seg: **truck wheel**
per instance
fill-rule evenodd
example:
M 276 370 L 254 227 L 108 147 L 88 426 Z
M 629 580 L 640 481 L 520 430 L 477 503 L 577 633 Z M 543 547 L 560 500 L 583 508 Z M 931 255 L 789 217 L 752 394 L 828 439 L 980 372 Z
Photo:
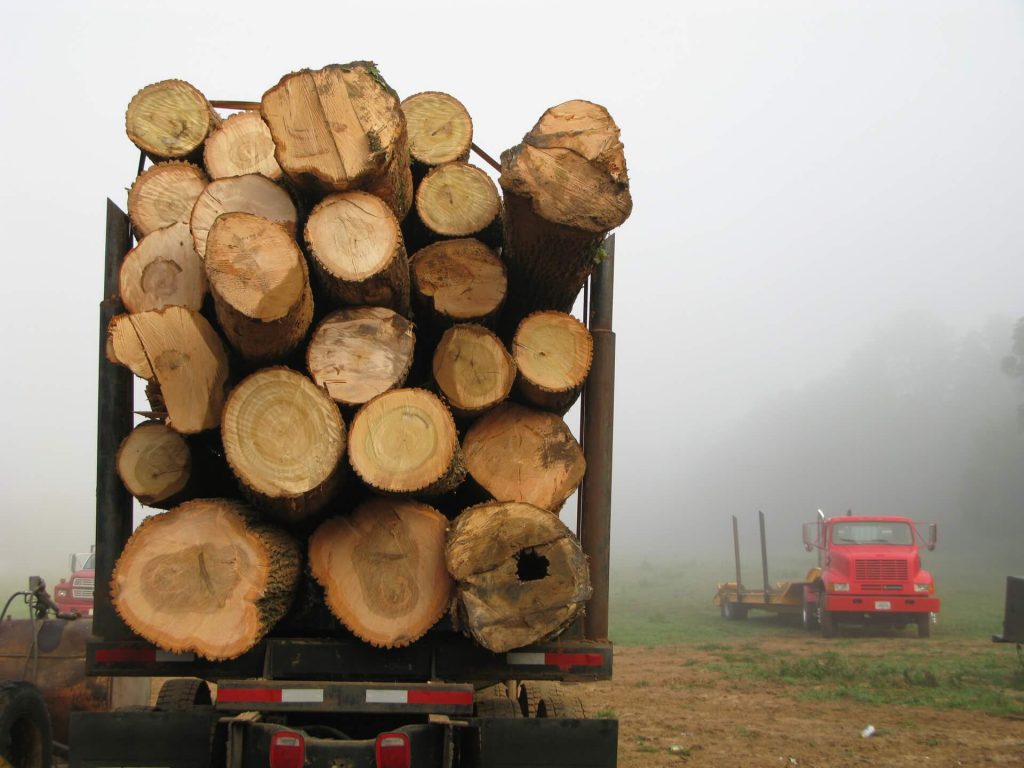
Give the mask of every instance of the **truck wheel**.
M 721 611 L 722 617 L 729 621 L 742 620 L 747 618 L 747 608 L 736 603 L 723 598 L 721 602 Z
M 49 768 L 52 763 L 52 735 L 49 715 L 39 690 L 28 682 L 1 682 L 0 687 L 0 756 L 14 768 Z
M 198 706 L 210 706 L 212 702 L 211 692 L 207 683 L 203 680 L 196 678 L 179 678 L 166 681 L 161 687 L 156 702 L 156 709 L 171 712 L 185 712 L 193 710 Z
M 568 694 L 564 687 L 555 682 L 547 682 L 529 681 L 521 684 L 519 695 L 520 704 L 526 717 L 537 718 L 561 718 L 584 719 L 585 713 L 582 701 L 578 697 Z
M 476 717 L 483 718 L 492 718 L 515 719 L 523 717 L 518 701 L 510 697 L 507 686 L 503 684 L 498 684 L 477 691 L 475 695 L 475 709 Z
M 805 596 L 802 601 L 802 620 L 803 628 L 808 631 L 813 631 L 818 628 L 817 603 L 809 601 Z
M 921 638 L 926 638 L 930 637 L 931 629 L 931 613 L 926 613 L 916 617 L 918 637 Z
M 821 608 L 818 612 L 818 620 L 820 627 L 822 638 L 831 638 L 835 637 L 837 630 L 833 612 Z

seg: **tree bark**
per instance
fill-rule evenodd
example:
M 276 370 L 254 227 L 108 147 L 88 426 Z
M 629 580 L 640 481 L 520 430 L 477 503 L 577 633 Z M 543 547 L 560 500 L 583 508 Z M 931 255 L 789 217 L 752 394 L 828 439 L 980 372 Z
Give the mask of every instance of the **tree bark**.
M 204 146 L 204 164 L 212 179 L 216 179 L 254 174 L 259 174 L 275 182 L 280 182 L 284 175 L 275 157 L 275 146 L 269 129 L 257 111 L 243 111 L 228 117 L 208 138 Z
M 504 192 L 505 213 L 503 257 L 508 265 L 511 301 L 506 313 L 512 326 L 532 311 L 549 309 L 569 312 L 585 281 L 601 257 L 600 249 L 606 234 L 627 219 L 632 207 L 624 156 L 618 128 L 604 107 L 584 101 L 571 101 L 548 110 L 519 145 L 502 153 L 500 183 Z
M 243 212 L 259 216 L 282 225 L 291 235 L 295 236 L 298 216 L 296 208 L 288 193 L 280 186 L 258 174 L 218 179 L 210 182 L 196 201 L 190 217 L 190 226 L 199 258 L 205 258 L 210 229 L 219 216 L 226 213 Z
M 480 417 L 468 430 L 463 441 L 466 466 L 471 477 L 497 500 L 526 502 L 556 513 L 581 482 L 586 468 L 586 463 L 580 446 L 561 418 L 553 414 L 513 403 L 506 402 Z
M 507 279 L 505 266 L 495 252 L 476 239 L 464 238 L 437 242 L 415 252 L 410 265 L 413 298 L 419 322 L 427 322 L 438 328 L 446 328 L 456 322 L 474 322 L 487 326 L 493 326 L 504 303 L 507 291 Z
M 381 307 L 354 307 L 335 311 L 322 320 L 313 334 L 306 351 L 307 367 L 315 383 L 326 390 L 335 401 L 344 406 L 358 407 L 380 394 L 403 385 L 412 365 L 415 345 L 414 326 L 410 321 L 389 309 Z
M 196 201 L 210 180 L 202 169 L 190 163 L 182 162 L 164 162 L 151 166 L 137 177 L 128 192 L 127 205 L 130 220 L 137 236 L 142 237 L 157 230 L 178 223 L 188 223 Z
M 209 235 L 205 265 L 218 320 L 229 343 L 246 361 L 261 364 L 283 361 L 303 342 L 313 318 L 313 300 L 305 258 L 291 234 L 280 224 L 249 213 L 236 212 L 222 214 L 215 221 Z
M 116 456 L 116 470 L 128 491 L 144 506 L 168 509 L 188 498 L 187 490 L 190 484 L 192 462 L 189 447 L 184 437 L 159 421 L 150 421 L 137 425 L 122 442 Z
M 423 165 L 432 167 L 448 162 L 468 160 L 473 138 L 473 123 L 467 110 L 459 101 L 449 94 L 440 92 L 423 92 L 408 97 L 401 102 L 401 108 L 406 118 L 411 159 Z
M 387 201 L 398 217 L 403 218 L 412 199 L 407 190 L 403 201 L 399 178 L 404 176 L 401 165 L 408 165 L 406 123 L 396 94 L 381 78 L 375 66 L 368 62 L 356 62 L 345 65 L 331 65 L 318 70 L 305 70 L 284 76 L 279 83 L 263 95 L 261 111 L 276 146 L 276 157 L 283 170 L 298 188 L 314 199 L 336 192 L 377 187 L 394 187 L 392 196 Z
M 187 502 L 168 512 L 145 519 L 126 544 L 116 564 L 111 583 L 112 600 L 119 614 L 136 633 L 163 650 L 177 653 L 191 651 L 211 661 L 237 658 L 256 644 L 288 610 L 300 571 L 301 559 L 297 544 L 282 531 L 259 522 L 251 509 L 238 502 L 219 499 L 204 499 Z
M 202 93 L 189 83 L 179 80 L 165 80 L 145 87 L 133 97 L 126 111 L 126 132 L 131 141 L 153 160 L 193 159 L 200 163 L 202 146 L 209 133 L 220 124 L 220 117 Z
M 259 508 L 287 522 L 301 521 L 323 509 L 340 487 L 343 477 L 343 461 L 346 445 L 346 430 L 336 404 L 308 378 L 287 368 L 274 367 L 260 370 L 244 379 L 230 394 L 225 406 L 221 431 L 226 458 L 247 497 Z
M 513 340 L 512 351 L 518 370 L 516 389 L 520 397 L 533 406 L 563 415 L 578 398 L 588 375 L 593 357 L 593 339 L 588 329 L 572 315 L 551 311 L 532 313 L 520 323 Z
M 125 366 L 144 379 L 157 379 L 168 415 L 167 425 L 184 435 L 218 427 L 225 400 L 228 375 L 228 358 L 220 338 L 203 316 L 184 307 L 170 306 L 163 309 L 115 316 L 108 329 L 107 356 L 111 361 Z
M 177 223 L 148 234 L 125 256 L 119 275 L 120 296 L 127 310 L 134 313 L 158 309 L 172 305 L 183 306 L 196 311 L 201 310 L 207 287 L 207 283 L 202 263 L 195 251 L 193 241 L 187 223 Z
M 311 537 L 309 545 L 309 567 L 316 580 L 324 587 L 327 604 L 333 614 L 358 637 L 375 646 L 390 648 L 407 646 L 421 637 L 442 617 L 451 602 L 452 581 L 445 564 L 445 537 L 448 519 L 431 507 L 413 500 L 377 497 L 359 505 L 352 515 L 332 518 L 321 525 Z
M 305 227 L 305 239 L 315 270 L 328 294 L 336 301 L 344 305 L 387 307 L 406 317 L 410 315 L 410 292 L 409 267 L 397 219 L 381 199 L 366 192 L 356 191 L 330 196 L 317 205 L 311 213 Z
M 417 189 L 415 201 L 417 215 L 425 227 L 436 236 L 457 238 L 475 236 L 484 240 L 489 229 L 495 236 L 500 227 L 501 202 L 495 182 L 482 170 L 465 162 L 450 162 L 433 168 L 424 178 Z
M 425 390 L 405 388 L 389 391 L 371 400 L 358 411 L 352 422 L 349 457 L 353 469 L 368 486 L 385 493 L 434 495 L 449 492 L 465 479 L 465 471 L 453 416 L 437 396 Z
M 499 404 L 508 397 L 516 378 L 515 363 L 502 342 L 494 333 L 479 324 L 457 324 L 446 331 L 437 346 L 433 358 L 432 368 L 434 379 L 455 415 L 463 419 L 472 419 Z
M 545 510 L 520 502 L 491 502 L 468 508 L 452 524 L 446 548 L 447 567 L 456 582 L 456 618 L 463 631 L 489 650 L 499 653 L 540 641 L 558 633 L 572 623 L 591 594 L 587 559 L 574 535 L 556 516 Z

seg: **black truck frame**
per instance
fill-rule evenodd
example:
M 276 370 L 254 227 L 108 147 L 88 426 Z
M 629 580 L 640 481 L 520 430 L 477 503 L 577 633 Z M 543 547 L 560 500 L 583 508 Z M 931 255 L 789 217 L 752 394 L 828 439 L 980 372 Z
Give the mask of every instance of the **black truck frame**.
M 594 339 L 594 359 L 581 405 L 581 441 L 588 468 L 578 495 L 577 532 L 590 563 L 593 591 L 585 616 L 554 641 L 499 654 L 488 652 L 455 632 L 445 620 L 410 647 L 387 650 L 373 648 L 337 628 L 303 635 L 301 626 L 274 631 L 243 656 L 227 662 L 212 662 L 187 654 L 166 654 L 129 631 L 112 606 L 109 590 L 114 565 L 133 529 L 133 500 L 115 474 L 117 448 L 134 425 L 132 374 L 105 359 L 106 330 L 112 317 L 124 311 L 118 292 L 118 274 L 133 240 L 128 218 L 115 203 L 107 201 L 104 297 L 100 306 L 96 523 L 96 584 L 93 632 L 86 659 L 88 675 L 194 678 L 192 690 L 204 692 L 169 706 L 102 713 L 75 713 L 71 719 L 71 768 L 107 766 L 296 766 L 408 768 L 412 766 L 477 768 L 507 766 L 616 766 L 618 723 L 613 719 L 565 718 L 557 707 L 529 706 L 525 687 L 537 681 L 577 682 L 611 679 L 613 648 L 607 639 L 615 337 L 612 328 L 614 236 L 605 241 L 605 255 L 584 291 L 584 316 Z M 216 683 L 216 696 L 209 697 L 207 683 Z

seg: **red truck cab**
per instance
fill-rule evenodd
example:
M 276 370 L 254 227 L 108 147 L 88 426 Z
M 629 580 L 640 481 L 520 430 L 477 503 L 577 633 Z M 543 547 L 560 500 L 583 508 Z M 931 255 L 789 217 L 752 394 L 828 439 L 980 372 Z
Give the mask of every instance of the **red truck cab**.
M 900 628 L 915 623 L 920 637 L 929 636 L 933 615 L 940 611 L 933 575 L 922 567 L 921 548 L 933 550 L 937 541 L 937 527 L 933 524 L 918 523 L 907 517 L 873 516 L 845 516 L 826 519 L 823 514 L 818 521 L 804 525 L 804 543 L 808 549 L 818 549 L 821 576 L 806 587 L 805 599 L 814 607 L 804 615 L 812 615 L 825 637 L 834 636 L 838 624 L 884 623 Z
M 95 578 L 95 552 L 72 554 L 70 561 L 70 577 L 62 578 L 53 590 L 54 601 L 62 613 L 76 612 L 81 616 L 90 618 L 93 614 L 93 602 Z

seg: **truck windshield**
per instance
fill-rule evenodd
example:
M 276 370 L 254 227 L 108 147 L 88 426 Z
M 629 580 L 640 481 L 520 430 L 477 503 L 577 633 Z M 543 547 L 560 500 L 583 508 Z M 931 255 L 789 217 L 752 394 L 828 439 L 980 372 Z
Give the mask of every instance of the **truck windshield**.
M 95 556 L 92 552 L 87 554 L 75 554 L 75 566 L 74 570 L 95 570 Z
M 832 538 L 833 544 L 875 544 L 912 545 L 914 541 L 913 532 L 909 524 L 905 523 L 881 522 L 844 522 L 833 525 Z

